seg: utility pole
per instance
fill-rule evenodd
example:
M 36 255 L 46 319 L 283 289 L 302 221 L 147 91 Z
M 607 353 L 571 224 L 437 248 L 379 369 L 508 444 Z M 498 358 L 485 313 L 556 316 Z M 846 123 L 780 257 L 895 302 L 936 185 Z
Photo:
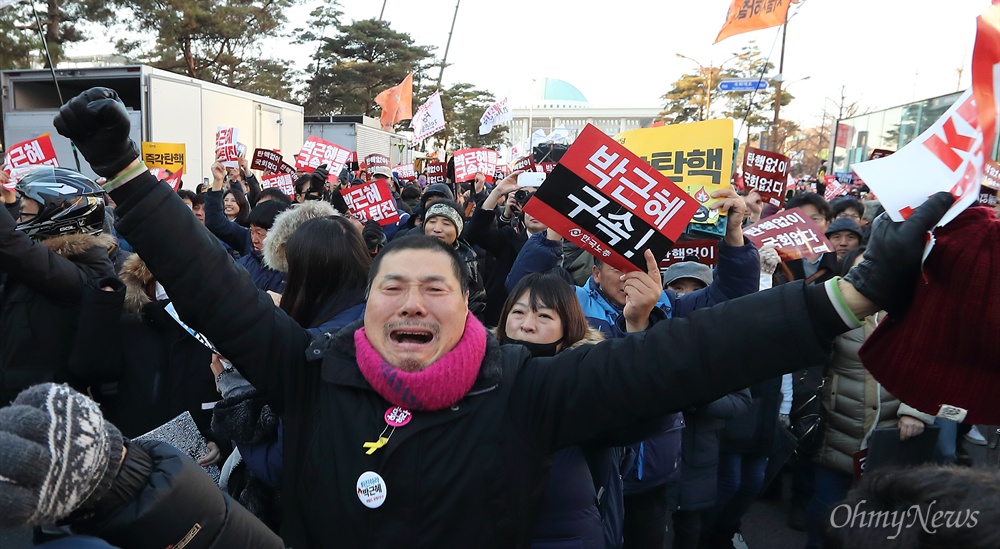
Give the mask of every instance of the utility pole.
M 775 104 L 774 111 L 774 118 L 772 127 L 771 144 L 771 150 L 781 153 L 778 141 L 780 116 L 780 110 L 782 98 L 782 85 L 784 77 L 783 72 L 783 66 L 785 50 L 788 15 L 786 10 L 785 19 L 782 28 L 782 35 L 780 56 L 778 73 L 781 77 L 776 81 L 774 100 Z
M 441 63 L 441 66 L 437 83 L 437 89 L 441 89 L 443 74 L 446 65 L 446 61 L 453 33 L 458 11 L 459 10 L 460 0 L 456 0 L 456 6 L 448 36 L 446 47 Z
M 378 20 L 379 21 L 380 21 L 384 18 L 383 17 L 387 2 L 387 0 L 384 0 L 383 3 Z

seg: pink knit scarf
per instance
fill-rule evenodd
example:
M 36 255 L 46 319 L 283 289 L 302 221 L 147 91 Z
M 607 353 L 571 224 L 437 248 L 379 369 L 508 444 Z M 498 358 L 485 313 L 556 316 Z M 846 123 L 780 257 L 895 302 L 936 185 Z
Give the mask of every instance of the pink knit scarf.
M 414 411 L 431 411 L 443 409 L 456 403 L 469 391 L 476 379 L 486 351 L 486 330 L 470 312 L 467 317 L 463 336 L 456 346 L 432 364 L 417 372 L 403 371 L 386 362 L 369 342 L 364 327 L 358 329 L 354 335 L 357 361 L 361 373 L 376 392 L 393 404 Z

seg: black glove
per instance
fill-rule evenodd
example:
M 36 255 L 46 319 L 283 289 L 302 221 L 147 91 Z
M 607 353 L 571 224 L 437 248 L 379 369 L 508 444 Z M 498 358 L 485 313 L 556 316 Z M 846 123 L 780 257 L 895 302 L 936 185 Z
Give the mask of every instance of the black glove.
M 884 213 L 874 220 L 868 245 L 862 262 L 851 270 L 845 277 L 860 293 L 891 315 L 904 313 L 912 299 L 918 281 L 927 234 L 936 224 L 951 206 L 954 200 L 949 192 L 939 192 L 932 196 L 902 223 L 894 223 Z
M 376 220 L 368 220 L 365 224 L 362 230 L 362 236 L 371 255 L 376 255 L 381 248 L 385 245 L 386 239 L 381 225 Z
M 318 166 L 310 176 L 310 192 L 322 194 L 325 188 L 325 186 L 329 173 L 326 163 Z
M 129 138 L 130 122 L 125 106 L 115 91 L 107 88 L 97 87 L 88 90 L 75 97 L 61 107 L 53 122 L 58 133 L 71 140 L 90 164 L 96 174 L 110 179 L 120 172 L 139 156 L 139 147 Z

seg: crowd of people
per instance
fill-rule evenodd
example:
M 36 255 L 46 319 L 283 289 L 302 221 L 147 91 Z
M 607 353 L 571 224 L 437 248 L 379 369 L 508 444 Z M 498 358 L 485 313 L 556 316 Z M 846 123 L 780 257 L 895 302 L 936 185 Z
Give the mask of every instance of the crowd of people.
M 875 200 L 844 197 L 831 201 L 805 189 L 790 194 L 785 208 L 799 208 L 825 232 L 835 250 L 792 260 L 746 239 L 742 230 L 767 214 L 759 194 L 734 188 L 715 192 L 713 207 L 729 215 L 713 269 L 692 256 L 661 271 L 658 258 L 645 251 L 646 269 L 624 273 L 572 244 L 523 209 L 533 190 L 517 186 L 517 172 L 492 184 L 482 174 L 468 184 L 403 182 L 386 167 L 363 176 L 387 181 L 400 216 L 388 225 L 354 216 L 338 190 L 364 181 L 347 169 L 332 179 L 325 165 L 297 176 L 292 197 L 262 185 L 244 160 L 234 169 L 215 162 L 210 186 L 175 192 L 148 173 L 128 135 L 128 116 L 113 91 L 94 87 L 64 105 L 54 123 L 105 180 L 102 186 L 69 169 L 40 168 L 4 191 L 0 225 L 0 398 L 0 468 L 0 527 L 34 526 L 36 542 L 47 547 L 339 547 L 730 548 L 740 538 L 741 522 L 754 500 L 784 480 L 793 482 L 790 526 L 807 531 L 807 547 L 860 547 L 877 539 L 870 529 L 837 526 L 831 515 L 843 501 L 866 501 L 887 512 L 940 499 L 964 510 L 984 494 L 1000 494 L 998 475 L 957 467 L 873 471 L 856 484 L 855 460 L 877 428 L 897 427 L 899 440 L 915 439 L 934 426 L 936 453 L 916 460 L 950 465 L 959 461 L 960 424 L 901 403 L 864 369 L 858 349 L 885 317 L 903 315 L 919 273 L 926 234 L 953 201 L 946 192 L 933 196 L 903 223 L 890 223 Z M 979 503 L 979 527 L 942 529 L 933 536 L 909 530 L 910 547 L 1000 546 L 1000 508 Z M 167 443 L 136 438 L 184 413 L 190 413 L 209 450 L 191 459 Z M 202 468 L 220 467 L 218 483 Z

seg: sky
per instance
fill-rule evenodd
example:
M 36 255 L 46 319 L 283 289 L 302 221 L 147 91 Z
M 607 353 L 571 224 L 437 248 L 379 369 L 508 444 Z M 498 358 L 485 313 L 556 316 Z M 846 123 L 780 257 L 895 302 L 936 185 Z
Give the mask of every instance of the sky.
M 439 57 L 444 51 L 456 3 L 460 3 L 442 86 L 464 81 L 502 96 L 511 91 L 517 96 L 534 78 L 553 77 L 572 83 L 597 107 L 662 107 L 662 97 L 681 74 L 697 71 L 697 63 L 675 56 L 679 53 L 694 59 L 706 67 L 724 62 L 752 39 L 777 67 L 781 40 L 778 27 L 737 35 L 712 45 L 732 0 L 379 0 L 339 0 L 346 21 L 378 17 L 381 9 L 394 30 L 410 34 L 417 44 L 436 46 Z M 875 110 L 968 88 L 976 18 L 990 4 L 990 0 L 805 0 L 793 6 L 787 32 L 784 80 L 795 101 L 782 109 L 782 117 L 806 126 L 820 126 L 824 109 L 835 110 L 842 85 L 850 102 L 858 101 L 863 109 Z M 263 54 L 291 60 L 303 69 L 312 50 L 283 39 L 267 42 Z M 310 0 L 288 12 L 292 27 L 303 25 L 319 1 Z

